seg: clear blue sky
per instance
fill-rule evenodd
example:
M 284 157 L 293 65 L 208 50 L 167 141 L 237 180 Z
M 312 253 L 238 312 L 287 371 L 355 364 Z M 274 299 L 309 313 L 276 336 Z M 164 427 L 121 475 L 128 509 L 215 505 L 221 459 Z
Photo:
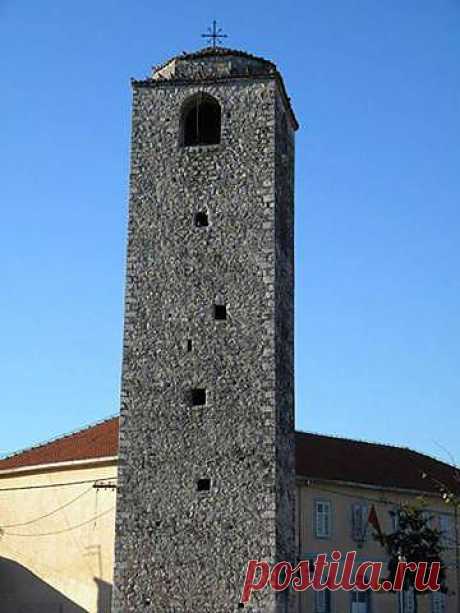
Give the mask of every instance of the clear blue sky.
M 79 2 L 0 0 L 1 128 L 0 338 L 1 342 L 1 452 L 11 451 L 118 412 L 121 351 L 130 119 L 130 77 L 141 78 L 169 56 L 203 46 L 199 35 L 215 17 L 230 35 L 227 44 L 275 60 L 283 74 L 301 125 L 297 139 L 296 194 L 296 380 L 297 428 L 406 445 L 446 458 L 442 445 L 460 462 L 460 293 L 459 289 L 460 251 L 460 0 L 304 0 L 296 2 L 239 1 L 154 2 L 150 0 Z

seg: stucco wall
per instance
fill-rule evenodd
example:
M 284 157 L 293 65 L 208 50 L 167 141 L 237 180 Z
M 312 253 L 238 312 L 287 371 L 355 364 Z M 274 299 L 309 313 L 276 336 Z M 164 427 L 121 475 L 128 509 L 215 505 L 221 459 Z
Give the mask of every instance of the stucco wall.
M 105 466 L 90 465 L 84 468 L 37 472 L 19 475 L 0 475 L 0 526 L 3 532 L 0 541 L 0 612 L 5 613 L 109 613 L 113 563 L 115 490 L 92 488 L 94 481 L 117 476 L 117 466 L 113 463 Z M 318 553 L 330 553 L 334 548 L 342 551 L 357 550 L 359 560 L 386 561 L 384 551 L 372 538 L 370 528 L 367 537 L 361 547 L 353 540 L 351 528 L 351 506 L 355 503 L 375 504 L 379 521 L 384 532 L 392 527 L 389 511 L 393 506 L 416 498 L 415 494 L 399 493 L 373 488 L 348 487 L 330 482 L 308 486 L 298 481 L 298 550 L 300 559 L 314 558 Z M 319 539 L 314 535 L 314 500 L 329 500 L 332 505 L 332 530 L 330 539 Z M 396 595 L 375 593 L 372 598 L 372 613 L 394 613 L 398 610 Z M 350 594 L 337 592 L 332 595 L 331 613 L 346 613 L 350 611 Z M 456 576 L 454 566 L 454 542 L 450 541 L 451 550 L 445 559 L 448 565 L 448 586 L 451 592 L 456 590 Z M 298 599 L 298 613 L 314 612 L 314 595 L 309 590 Z M 427 507 L 433 514 L 450 512 L 438 498 L 426 497 Z M 431 613 L 431 597 L 419 599 L 419 613 Z M 456 613 L 456 596 L 449 595 L 447 613 Z M 77 483 L 70 486 L 48 487 L 64 483 Z M 453 515 L 451 515 L 452 536 L 454 534 Z
M 367 537 L 361 544 L 352 538 L 352 504 L 367 504 L 369 508 L 374 504 L 382 531 L 389 532 L 393 529 L 390 510 L 396 508 L 398 504 L 417 501 L 418 494 L 392 491 L 375 488 L 346 486 L 331 482 L 313 484 L 309 486 L 299 483 L 297 491 L 299 504 L 298 513 L 299 558 L 304 559 L 311 559 L 320 553 L 329 553 L 336 549 L 340 551 L 344 557 L 347 551 L 357 550 L 357 563 L 367 561 L 382 561 L 386 571 L 387 558 L 383 549 L 373 537 L 373 530 L 368 526 Z M 439 497 L 425 496 L 426 508 L 430 515 L 449 514 L 451 529 L 448 543 L 449 549 L 444 556 L 448 568 L 447 581 L 450 593 L 457 591 L 455 565 L 455 540 L 454 517 L 451 509 L 445 505 Z M 315 521 L 314 508 L 316 500 L 330 501 L 332 510 L 332 528 L 330 538 L 318 538 L 315 534 Z M 394 613 L 398 611 L 397 595 L 382 592 L 371 595 L 371 612 L 376 613 Z M 349 593 L 342 591 L 331 594 L 331 613 L 346 613 L 351 610 L 351 597 Z M 299 600 L 299 612 L 314 611 L 314 595 L 309 589 Z M 418 613 L 431 613 L 431 596 L 418 598 Z M 446 613 L 457 611 L 456 596 L 449 594 Z
M 0 475 L 0 612 L 5 613 L 76 613 L 84 611 L 90 613 L 105 613 L 109 611 L 113 568 L 113 553 L 115 506 L 115 491 L 111 489 L 94 489 L 93 481 L 116 476 L 116 464 L 20 474 Z M 71 486 L 49 487 L 62 483 L 77 483 Z

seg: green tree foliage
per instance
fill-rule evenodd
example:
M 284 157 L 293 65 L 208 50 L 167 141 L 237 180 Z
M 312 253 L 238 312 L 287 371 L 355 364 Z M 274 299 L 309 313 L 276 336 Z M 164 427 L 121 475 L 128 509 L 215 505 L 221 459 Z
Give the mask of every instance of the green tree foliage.
M 442 542 L 442 532 L 431 525 L 433 518 L 425 510 L 423 504 L 414 505 L 404 504 L 397 510 L 391 512 L 395 519 L 396 530 L 390 533 L 377 532 L 374 536 L 386 550 L 389 557 L 388 566 L 388 579 L 394 584 L 399 561 L 420 563 L 425 561 L 428 565 L 428 571 L 431 563 L 436 562 L 440 563 L 439 583 L 443 592 L 447 592 L 446 577 L 446 568 L 442 558 L 443 547 Z M 414 589 L 414 594 L 426 594 L 427 592 L 417 592 L 415 584 L 415 572 L 408 570 L 405 575 L 403 590 Z

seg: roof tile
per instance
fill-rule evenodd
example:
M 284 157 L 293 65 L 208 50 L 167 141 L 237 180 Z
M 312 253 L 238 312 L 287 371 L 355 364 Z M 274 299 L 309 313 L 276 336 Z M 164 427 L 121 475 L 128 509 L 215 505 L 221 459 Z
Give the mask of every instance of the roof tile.
M 326 480 L 365 484 L 385 488 L 396 488 L 414 490 L 425 492 L 439 492 L 440 483 L 455 491 L 460 492 L 459 475 L 457 469 L 445 463 L 410 449 L 310 433 L 296 432 L 296 467 L 297 475 L 312 480 Z M 116 456 L 118 452 L 118 417 L 113 417 L 95 425 L 21 452 L 0 460 L 0 471 L 56 463 Z
M 0 460 L 0 470 L 18 468 L 62 462 L 101 458 L 111 456 L 116 456 L 118 452 L 118 416 L 105 421 L 51 441 L 20 452 Z

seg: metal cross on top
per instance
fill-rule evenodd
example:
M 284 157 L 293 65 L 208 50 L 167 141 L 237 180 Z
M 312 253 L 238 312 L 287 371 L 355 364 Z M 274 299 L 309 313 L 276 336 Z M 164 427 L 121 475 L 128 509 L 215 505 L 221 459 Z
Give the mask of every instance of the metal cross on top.
M 208 42 L 215 48 L 218 46 L 220 39 L 227 38 L 227 35 L 222 33 L 222 28 L 217 28 L 217 23 L 214 19 L 212 27 L 208 27 L 208 33 L 200 35 L 201 37 L 206 38 Z

